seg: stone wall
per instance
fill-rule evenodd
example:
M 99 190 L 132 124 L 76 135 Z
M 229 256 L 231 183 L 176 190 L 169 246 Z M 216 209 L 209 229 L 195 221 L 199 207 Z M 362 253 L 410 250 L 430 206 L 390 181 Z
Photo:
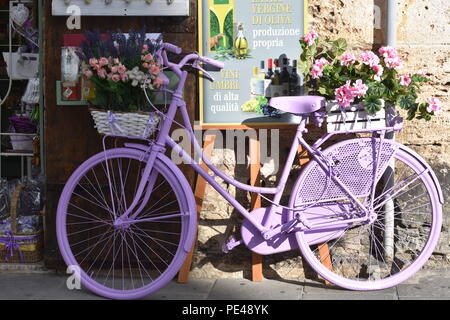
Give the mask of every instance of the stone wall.
M 445 199 L 448 199 L 450 188 L 449 168 L 450 160 L 450 98 L 448 93 L 450 81 L 450 25 L 450 2 L 446 0 L 398 0 L 398 19 L 397 46 L 404 62 L 403 73 L 427 70 L 432 81 L 423 90 L 421 97 L 425 99 L 430 96 L 440 97 L 444 105 L 445 112 L 429 122 L 415 120 L 406 124 L 404 130 L 397 136 L 397 140 L 417 151 L 431 164 L 437 175 L 443 189 Z M 248 277 L 251 269 L 251 254 L 245 247 L 241 246 L 227 254 L 222 253 L 221 248 L 224 242 L 230 235 L 235 234 L 239 237 L 239 223 L 242 219 L 213 189 L 208 188 L 200 220 L 198 248 L 194 257 L 192 276 L 217 278 L 232 277 Z M 386 23 L 382 20 L 377 22 L 377 16 L 374 12 L 374 5 L 379 6 L 383 18 L 385 13 L 385 1 L 381 0 L 368 1 L 362 0 L 309 0 L 309 19 L 310 28 L 316 30 L 321 37 L 343 37 L 348 40 L 351 50 L 357 53 L 363 50 L 375 50 L 384 43 Z M 308 266 L 302 262 L 298 251 L 264 257 L 264 277 L 271 278 L 301 279 L 310 273 Z M 439 267 L 450 264 L 450 207 L 447 203 L 444 207 L 444 225 L 439 245 L 427 267 Z M 244 165 L 235 165 L 235 152 L 217 145 L 212 158 L 226 172 L 236 177 L 239 181 L 247 182 L 249 169 Z M 292 136 L 291 132 L 281 132 L 280 154 L 285 154 Z M 240 192 L 236 196 L 244 205 L 249 203 L 248 194 Z M 264 179 L 267 186 L 273 182 L 274 176 Z M 226 186 L 232 194 L 236 193 L 235 188 Z M 318 132 L 313 132 L 312 137 L 317 136 Z M 381 28 L 375 28 L 379 24 Z

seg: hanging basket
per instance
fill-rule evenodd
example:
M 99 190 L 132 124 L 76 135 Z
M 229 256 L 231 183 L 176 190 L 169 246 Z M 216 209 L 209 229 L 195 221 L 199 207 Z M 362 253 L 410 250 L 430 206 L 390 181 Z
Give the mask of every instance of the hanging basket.
M 35 263 L 41 261 L 43 256 L 43 247 L 42 242 L 43 238 L 42 231 L 31 233 L 26 233 L 18 232 L 17 223 L 17 214 L 18 204 L 20 200 L 20 194 L 25 185 L 22 184 L 16 187 L 11 198 L 11 216 L 10 214 L 11 222 L 11 231 L 6 233 L 0 234 L 0 263 Z
M 101 110 L 99 109 L 89 108 L 91 115 L 95 123 L 95 127 L 100 135 L 111 135 L 133 137 L 144 138 L 146 139 L 155 134 L 158 129 L 160 121 L 160 117 L 156 113 L 150 112 L 139 112 L 131 113 Z

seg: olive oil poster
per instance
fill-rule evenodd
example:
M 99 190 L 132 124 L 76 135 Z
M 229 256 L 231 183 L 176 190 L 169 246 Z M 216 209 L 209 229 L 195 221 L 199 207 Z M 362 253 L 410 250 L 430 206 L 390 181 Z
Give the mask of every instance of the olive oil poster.
M 200 119 L 202 125 L 207 126 L 258 124 L 293 124 L 298 122 L 298 117 L 280 112 L 270 107 L 269 102 L 272 97 L 302 95 L 302 80 L 296 66 L 297 59 L 300 55 L 300 39 L 304 34 L 306 0 L 202 0 L 199 4 L 199 14 L 201 22 L 200 41 L 200 54 L 221 61 L 226 65 L 222 71 L 207 67 L 208 72 L 216 81 L 211 82 L 205 78 L 201 79 Z

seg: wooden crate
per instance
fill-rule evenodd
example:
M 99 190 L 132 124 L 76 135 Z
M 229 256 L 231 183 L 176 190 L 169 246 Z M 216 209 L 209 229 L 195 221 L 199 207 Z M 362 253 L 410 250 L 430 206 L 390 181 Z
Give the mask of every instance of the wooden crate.
M 380 129 L 386 127 L 386 113 L 384 109 L 373 115 L 367 113 L 362 105 L 354 105 L 343 113 L 337 103 L 333 102 L 328 102 L 326 108 L 326 118 L 327 132 L 372 129 Z

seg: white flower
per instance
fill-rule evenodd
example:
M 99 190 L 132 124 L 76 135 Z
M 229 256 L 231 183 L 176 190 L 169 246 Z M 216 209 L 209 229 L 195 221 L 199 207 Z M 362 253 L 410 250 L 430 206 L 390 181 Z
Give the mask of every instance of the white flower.
M 145 74 L 141 71 L 140 71 L 138 67 L 134 67 L 132 70 L 128 71 L 127 72 L 128 77 L 132 82 L 132 86 L 135 87 L 141 83 L 142 83 L 145 78 Z

